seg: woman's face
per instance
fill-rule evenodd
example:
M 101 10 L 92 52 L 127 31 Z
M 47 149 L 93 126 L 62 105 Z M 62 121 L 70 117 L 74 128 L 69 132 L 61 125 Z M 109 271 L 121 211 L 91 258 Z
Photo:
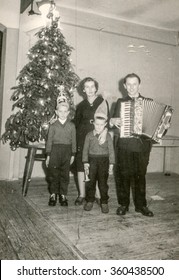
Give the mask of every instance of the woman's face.
M 86 93 L 87 97 L 87 98 L 94 97 L 96 94 L 96 89 L 94 81 L 89 81 L 85 82 L 84 86 L 84 90 L 82 90 Z

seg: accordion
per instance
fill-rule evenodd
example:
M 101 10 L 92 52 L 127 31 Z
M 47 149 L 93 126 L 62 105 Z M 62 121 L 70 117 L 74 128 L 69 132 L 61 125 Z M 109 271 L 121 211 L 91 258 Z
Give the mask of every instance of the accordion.
M 122 123 L 120 133 L 120 137 L 125 138 L 133 137 L 138 136 L 143 136 L 147 138 L 151 139 L 155 142 L 159 142 L 160 140 L 166 132 L 166 126 L 170 122 L 173 111 L 172 107 L 170 106 L 155 102 L 151 99 L 139 98 L 138 99 L 121 102 L 120 118 L 122 119 Z

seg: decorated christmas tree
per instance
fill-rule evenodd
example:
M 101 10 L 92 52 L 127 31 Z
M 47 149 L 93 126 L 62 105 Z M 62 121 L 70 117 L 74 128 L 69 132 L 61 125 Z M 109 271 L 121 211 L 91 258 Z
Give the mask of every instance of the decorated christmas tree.
M 59 21 L 59 18 L 53 18 L 53 14 L 50 13 L 51 23 L 48 27 L 43 27 L 36 35 L 38 39 L 35 45 L 29 50 L 28 55 L 29 62 L 26 64 L 20 72 L 17 78 L 18 84 L 12 88 L 13 92 L 11 99 L 13 101 L 12 114 L 7 120 L 5 126 L 5 131 L 2 137 L 3 143 L 8 141 L 12 150 L 16 150 L 17 148 L 26 144 L 42 141 L 46 139 L 49 123 L 55 117 L 54 115 L 57 99 L 61 96 L 65 96 L 68 100 L 71 106 L 71 113 L 74 108 L 73 98 L 74 90 L 79 80 L 78 76 L 74 73 L 70 58 L 71 53 L 73 48 L 67 44 L 63 35 L 58 25 Z

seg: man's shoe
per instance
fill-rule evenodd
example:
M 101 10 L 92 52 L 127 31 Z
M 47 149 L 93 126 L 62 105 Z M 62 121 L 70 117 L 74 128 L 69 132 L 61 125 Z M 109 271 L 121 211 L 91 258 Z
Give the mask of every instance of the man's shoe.
M 149 207 L 143 207 L 139 209 L 137 208 L 135 208 L 135 209 L 136 212 L 140 212 L 142 215 L 150 217 L 153 217 L 154 215 L 152 211 L 147 208 Z
M 75 205 L 78 206 L 82 205 L 84 200 L 86 199 L 82 197 L 77 197 L 77 199 L 75 201 Z
M 93 207 L 93 202 L 87 202 L 84 206 L 84 210 L 87 211 L 91 211 Z
M 101 204 L 101 209 L 102 213 L 108 213 L 109 211 L 109 209 L 108 204 Z
M 48 205 L 51 206 L 55 206 L 57 201 L 57 195 L 55 194 L 51 194 L 50 198 L 49 199 Z
M 116 214 L 119 215 L 125 215 L 128 210 L 128 207 L 126 206 L 119 206 L 117 209 Z
M 59 202 L 61 205 L 62 206 L 68 206 L 68 201 L 65 195 L 59 195 Z

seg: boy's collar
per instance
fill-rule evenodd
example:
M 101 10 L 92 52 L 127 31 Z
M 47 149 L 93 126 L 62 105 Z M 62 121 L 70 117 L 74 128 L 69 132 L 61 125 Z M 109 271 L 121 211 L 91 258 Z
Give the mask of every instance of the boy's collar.
M 96 136 L 98 136 L 104 131 L 101 131 L 101 133 L 97 133 L 94 129 L 93 131 L 93 135 Z
M 63 124 L 67 121 L 67 117 L 65 120 L 60 120 L 62 119 L 58 118 L 58 121 Z

